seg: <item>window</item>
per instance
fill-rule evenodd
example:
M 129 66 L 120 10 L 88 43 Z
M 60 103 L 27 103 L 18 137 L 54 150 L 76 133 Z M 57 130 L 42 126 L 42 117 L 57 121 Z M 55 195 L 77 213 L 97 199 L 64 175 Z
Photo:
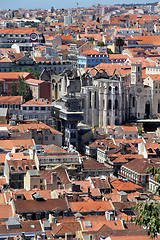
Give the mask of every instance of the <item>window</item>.
M 45 136 L 45 141 L 48 141 L 48 136 Z
M 108 100 L 108 109 L 111 110 L 112 106 L 112 101 L 110 100 Z
M 54 137 L 53 135 L 52 140 L 55 140 L 55 136 Z
M 29 167 L 27 165 L 25 166 L 26 170 L 29 170 Z
M 116 98 L 115 103 L 115 108 L 117 111 L 118 107 L 118 100 Z
M 39 107 L 35 107 L 35 110 L 39 110 Z
M 133 97 L 132 100 L 132 106 L 135 107 L 135 97 Z
M 91 90 L 89 93 L 89 106 L 91 109 Z
M 97 105 L 97 93 L 95 91 L 95 106 L 94 106 L 96 109 Z
M 41 110 L 44 111 L 45 109 L 45 107 L 41 107 Z
M 21 172 L 22 168 L 21 166 L 20 166 L 18 166 L 18 170 L 20 170 Z
M 33 110 L 33 107 L 29 107 L 29 110 Z
M 160 99 L 158 102 L 158 113 L 160 113 Z

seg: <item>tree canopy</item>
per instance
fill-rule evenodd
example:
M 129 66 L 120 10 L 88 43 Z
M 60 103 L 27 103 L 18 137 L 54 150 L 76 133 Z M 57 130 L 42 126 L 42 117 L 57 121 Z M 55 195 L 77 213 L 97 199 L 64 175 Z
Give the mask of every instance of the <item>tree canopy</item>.
M 154 239 L 159 234 L 160 222 L 160 203 L 154 199 L 150 197 L 147 202 L 143 203 L 139 203 L 136 208 L 139 212 L 139 214 L 136 218 L 135 220 L 135 224 L 139 226 L 143 226 L 146 230 L 147 235 L 149 235 L 151 239 Z M 152 168 L 148 168 L 147 173 L 150 173 L 151 175 L 157 183 L 156 188 L 156 190 L 154 194 L 158 194 L 159 196 L 160 190 L 160 167 L 157 168 L 153 167 Z
M 120 37 L 116 38 L 115 44 L 117 44 L 115 45 L 119 47 L 119 53 L 121 53 L 121 46 L 125 45 L 124 44 L 124 40 Z
M 11 95 L 14 96 L 22 96 L 25 102 L 31 100 L 33 98 L 32 93 L 32 89 L 31 91 L 30 87 L 23 77 L 20 77 L 19 75 L 18 79 L 18 83 L 16 87 L 16 83 L 14 83 L 16 82 L 12 83 L 11 90 Z

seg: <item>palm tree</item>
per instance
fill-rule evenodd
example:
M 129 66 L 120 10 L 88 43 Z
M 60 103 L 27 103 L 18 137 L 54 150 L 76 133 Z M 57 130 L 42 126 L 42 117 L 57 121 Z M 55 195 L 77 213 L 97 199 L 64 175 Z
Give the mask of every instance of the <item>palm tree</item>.
M 121 46 L 125 45 L 124 44 L 124 40 L 120 37 L 116 38 L 115 44 L 117 44 L 115 45 L 119 47 L 119 53 L 121 53 Z

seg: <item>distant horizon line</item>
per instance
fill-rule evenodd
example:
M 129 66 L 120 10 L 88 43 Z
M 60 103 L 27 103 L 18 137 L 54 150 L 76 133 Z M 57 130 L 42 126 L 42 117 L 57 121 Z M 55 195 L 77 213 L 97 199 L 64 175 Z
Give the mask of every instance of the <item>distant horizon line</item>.
M 152 5 L 157 3 L 160 1 L 150 2 L 150 1 L 147 3 L 148 2 L 144 3 L 121 3 L 109 4 L 105 5 L 107 4 L 101 4 L 99 3 L 88 6 L 84 7 L 86 6 L 82 6 L 78 7 L 79 9 L 83 8 L 87 8 L 96 7 L 96 5 L 103 6 L 119 6 L 124 5 L 128 6 L 133 5 L 131 6 L 142 5 Z M 0 10 L 9 11 L 24 10 L 22 9 L 27 10 L 31 10 L 29 11 L 36 10 L 49 10 L 53 7 L 56 10 L 60 10 L 65 9 L 63 10 L 72 9 L 77 9 L 76 5 L 75 7 L 67 8 L 63 7 L 65 8 L 57 8 L 53 6 L 52 6 L 49 8 L 24 8 L 22 7 L 13 9 L 9 8 L 8 9 L 4 8 L 0 8 Z

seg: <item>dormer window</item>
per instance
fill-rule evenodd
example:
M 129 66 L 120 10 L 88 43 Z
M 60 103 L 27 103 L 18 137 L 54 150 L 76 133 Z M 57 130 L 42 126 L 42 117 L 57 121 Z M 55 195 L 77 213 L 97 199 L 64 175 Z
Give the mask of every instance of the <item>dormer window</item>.
M 11 171 L 15 171 L 15 169 L 12 165 L 10 168 Z
M 20 170 L 21 172 L 22 168 L 21 166 L 20 166 L 18 166 L 18 170 Z
M 29 169 L 28 165 L 25 166 L 26 170 L 30 170 Z

